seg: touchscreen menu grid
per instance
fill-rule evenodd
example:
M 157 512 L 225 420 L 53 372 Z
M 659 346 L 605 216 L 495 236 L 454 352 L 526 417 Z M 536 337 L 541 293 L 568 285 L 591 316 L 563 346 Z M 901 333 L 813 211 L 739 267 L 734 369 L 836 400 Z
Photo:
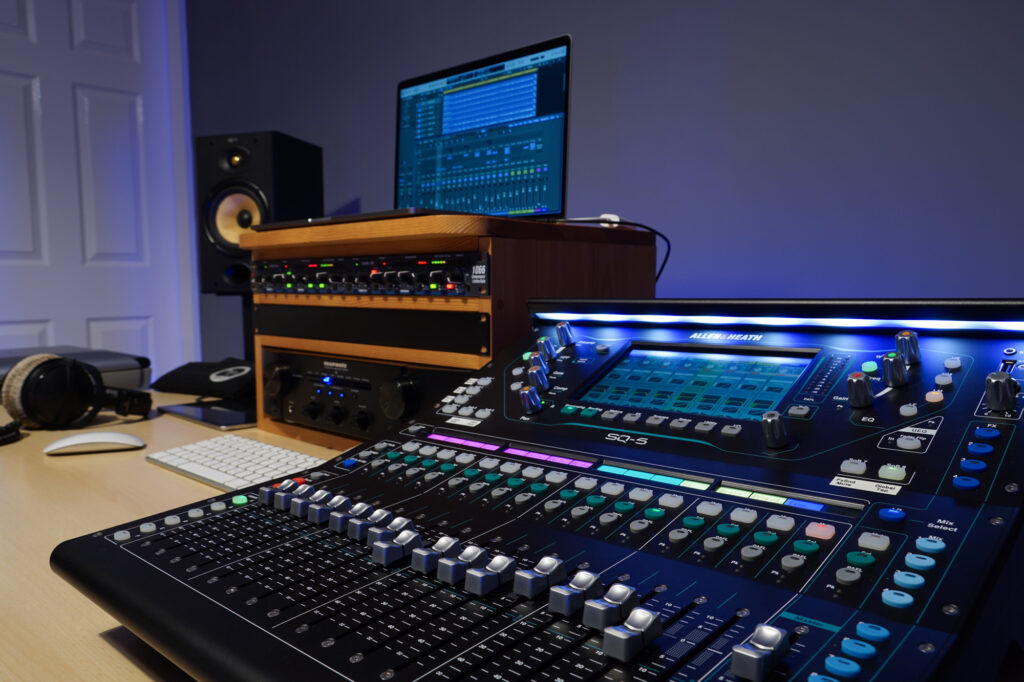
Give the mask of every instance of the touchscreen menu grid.
M 759 420 L 763 412 L 777 408 L 781 400 L 811 362 L 811 358 L 721 354 L 639 349 L 632 349 L 619 363 L 580 398 L 584 401 L 629 408 Z

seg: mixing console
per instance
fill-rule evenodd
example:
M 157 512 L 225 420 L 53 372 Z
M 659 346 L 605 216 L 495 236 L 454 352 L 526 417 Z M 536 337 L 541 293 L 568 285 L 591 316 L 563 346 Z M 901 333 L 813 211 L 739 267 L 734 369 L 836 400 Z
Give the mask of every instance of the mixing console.
M 532 303 L 534 332 L 396 430 L 314 469 L 62 543 L 50 559 L 55 570 L 192 674 L 219 679 L 301 678 L 365 680 L 864 680 L 985 679 L 993 676 L 1018 625 L 992 615 L 1019 610 L 1006 587 L 1020 523 L 1020 354 L 1024 352 L 1024 308 L 1003 303 L 619 302 Z

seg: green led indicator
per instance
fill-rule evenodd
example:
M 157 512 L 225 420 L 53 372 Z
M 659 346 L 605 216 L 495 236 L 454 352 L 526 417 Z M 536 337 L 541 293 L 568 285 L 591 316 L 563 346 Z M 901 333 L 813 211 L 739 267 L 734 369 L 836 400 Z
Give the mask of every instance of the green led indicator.
M 318 287 L 322 289 L 325 288 L 325 283 L 320 283 Z
M 291 288 L 294 286 L 290 283 L 288 283 L 287 285 L 286 283 L 286 288 Z
M 247 496 L 243 495 L 234 495 L 231 500 L 232 504 L 236 506 L 241 506 L 247 504 L 248 500 Z
M 878 364 L 874 361 L 864 361 L 861 366 L 861 370 L 866 373 L 872 373 L 878 371 Z
M 432 290 L 436 290 L 438 287 L 439 286 L 435 283 L 431 283 L 430 285 L 430 289 Z

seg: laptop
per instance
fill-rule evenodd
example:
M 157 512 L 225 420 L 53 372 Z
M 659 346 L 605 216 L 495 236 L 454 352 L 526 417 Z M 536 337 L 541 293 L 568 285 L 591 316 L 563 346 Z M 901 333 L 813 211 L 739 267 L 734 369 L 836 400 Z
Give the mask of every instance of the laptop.
M 345 222 L 387 219 L 411 215 L 454 213 L 529 218 L 555 219 L 565 217 L 566 172 L 571 40 L 568 35 L 400 82 L 398 86 L 394 210 L 253 225 L 256 231 Z

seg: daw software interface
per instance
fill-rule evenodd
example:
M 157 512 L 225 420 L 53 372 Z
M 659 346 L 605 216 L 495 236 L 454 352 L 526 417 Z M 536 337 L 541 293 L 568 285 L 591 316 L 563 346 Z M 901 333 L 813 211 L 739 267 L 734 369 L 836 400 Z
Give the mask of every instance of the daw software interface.
M 399 85 L 396 173 L 396 208 L 425 208 L 504 216 L 563 216 L 568 96 L 569 37 L 565 37 L 406 81 Z

